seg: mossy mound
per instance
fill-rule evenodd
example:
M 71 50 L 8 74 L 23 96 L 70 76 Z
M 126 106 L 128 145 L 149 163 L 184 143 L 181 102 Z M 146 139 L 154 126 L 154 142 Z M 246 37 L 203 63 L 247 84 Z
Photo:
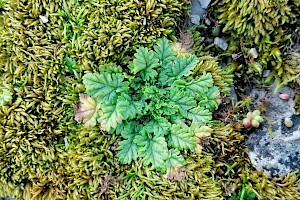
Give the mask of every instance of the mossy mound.
M 81 84 L 81 75 L 65 67 L 65 55 L 72 55 L 83 68 L 95 67 L 100 63 L 109 60 L 116 60 L 122 57 L 120 53 L 129 46 L 133 46 L 139 42 L 150 43 L 156 38 L 163 34 L 169 34 L 173 32 L 172 22 L 183 14 L 188 2 L 170 1 L 99 1 L 88 2 L 76 1 L 24 1 L 12 0 L 7 3 L 0 16 L 0 33 L 1 37 L 0 46 L 0 76 L 1 84 L 8 88 L 13 94 L 12 102 L 0 108 L 1 177 L 0 196 L 15 196 L 21 199 L 54 199 L 67 197 L 74 198 L 80 197 L 84 198 L 91 197 L 93 193 L 89 191 L 83 192 L 78 181 L 84 179 L 84 186 L 95 183 L 85 182 L 88 178 L 71 165 L 78 156 L 73 157 L 72 152 L 65 149 L 66 138 L 70 135 L 79 134 L 80 128 L 73 119 L 73 109 L 72 105 L 78 98 L 78 93 L 83 92 L 84 88 Z M 45 23 L 40 19 L 40 15 L 47 17 L 49 21 Z M 81 144 L 77 144 L 83 151 L 90 152 L 89 147 L 83 148 Z M 99 142 L 92 148 L 98 148 L 104 144 Z M 88 67 L 84 63 L 84 59 L 88 59 L 90 63 Z M 143 24 L 143 17 L 148 18 L 148 23 Z M 105 161 L 99 159 L 99 165 L 105 165 Z M 100 54 L 110 49 L 108 55 Z M 113 29 L 115 25 L 122 29 Z M 119 35 L 122 40 L 115 40 Z M 101 133 L 97 132 L 101 141 Z M 78 28 L 83 32 L 76 32 Z M 130 11 L 129 16 L 124 14 Z M 77 18 L 72 18 L 74 13 Z M 79 45 L 84 44 L 84 49 Z M 128 20 L 123 22 L 123 18 Z M 76 31 L 75 40 L 73 39 Z
M 299 5 L 299 0 L 282 0 L 278 1 L 270 0 L 263 1 L 255 0 L 243 0 L 239 1 L 231 0 L 227 0 L 219 3 L 219 7 L 218 11 L 220 14 L 218 18 L 220 23 L 224 23 L 226 25 L 223 29 L 224 32 L 228 30 L 233 30 L 239 35 L 249 37 L 254 40 L 256 44 L 259 44 L 265 36 L 276 30 L 278 26 L 282 25 L 290 21 L 295 17 L 294 8 Z
M 99 64 L 109 61 L 126 62 L 121 60 L 138 44 L 152 42 L 158 37 L 171 34 L 177 18 L 184 14 L 187 3 L 175 0 L 141 1 L 65 1 L 9 0 L 0 16 L 0 84 L 8 88 L 13 94 L 12 102 L 0 107 L 0 196 L 11 196 L 20 199 L 181 199 L 222 199 L 227 196 L 225 183 L 234 183 L 237 189 L 243 184 L 242 175 L 250 177 L 249 184 L 264 197 L 271 199 L 278 199 L 284 196 L 296 197 L 299 187 L 298 174 L 293 174 L 278 180 L 271 180 L 253 171 L 242 146 L 245 136 L 220 123 L 213 123 L 214 132 L 211 138 L 203 139 L 203 149 L 201 154 L 185 152 L 184 156 L 188 163 L 186 167 L 175 171 L 173 175 L 168 177 L 142 167 L 140 161 L 131 166 L 119 165 L 116 156 L 118 137 L 100 131 L 100 127 L 92 128 L 85 128 L 73 120 L 73 103 L 78 100 L 78 94 L 84 91 L 81 78 L 84 70 L 95 70 Z M 236 175 L 224 176 L 224 163 L 231 164 L 236 161 L 240 164 L 236 166 Z M 77 68 L 71 69 L 64 65 L 66 54 L 77 61 Z M 213 61 L 215 76 L 220 85 L 225 85 L 218 77 L 221 72 Z M 50 19 L 46 24 L 38 17 L 42 15 Z

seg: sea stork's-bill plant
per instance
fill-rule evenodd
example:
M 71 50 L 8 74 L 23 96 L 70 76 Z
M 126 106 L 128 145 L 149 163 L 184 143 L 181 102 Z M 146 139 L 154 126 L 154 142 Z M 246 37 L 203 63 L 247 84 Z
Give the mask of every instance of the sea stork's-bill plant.
M 140 157 L 143 159 L 145 167 L 150 164 L 152 169 L 163 171 L 172 167 L 180 166 L 186 164 L 183 158 L 180 154 L 180 150 L 194 150 L 196 146 L 195 135 L 200 127 L 204 125 L 210 121 L 212 117 L 212 112 L 218 105 L 215 99 L 219 96 L 219 91 L 213 84 L 213 80 L 211 74 L 206 74 L 192 78 L 193 71 L 199 60 L 193 55 L 176 56 L 166 38 L 163 38 L 158 41 L 153 50 L 141 46 L 134 55 L 134 59 L 128 66 L 129 72 L 125 72 L 119 67 L 113 64 L 104 65 L 100 67 L 100 73 L 88 73 L 83 76 L 83 82 L 86 88 L 86 93 L 98 103 L 97 108 L 89 120 L 98 122 L 104 131 L 113 132 L 122 135 L 123 139 L 119 144 L 118 158 L 121 163 L 128 164 Z

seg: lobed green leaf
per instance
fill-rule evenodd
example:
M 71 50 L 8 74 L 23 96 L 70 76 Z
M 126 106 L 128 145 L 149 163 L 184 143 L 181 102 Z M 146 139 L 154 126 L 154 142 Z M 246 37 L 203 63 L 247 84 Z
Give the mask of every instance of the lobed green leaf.
M 155 56 L 159 61 L 161 67 L 164 68 L 168 68 L 171 61 L 172 61 L 175 59 L 175 55 L 173 51 L 172 50 L 171 46 L 168 41 L 165 37 L 163 37 L 157 41 L 157 43 L 154 47 L 155 52 Z
M 173 64 L 167 67 L 169 68 L 162 69 L 159 76 L 159 82 L 163 85 L 169 85 L 175 81 L 181 79 L 182 77 L 186 77 L 192 74 L 192 71 L 196 66 L 198 62 L 198 60 L 196 56 L 190 55 L 188 56 L 182 56 L 184 57 L 179 56 L 175 58 L 174 62 L 171 63 Z
M 194 100 L 194 98 L 186 92 L 182 91 L 177 88 L 171 88 L 171 90 L 169 96 L 170 104 L 174 104 L 174 105 L 178 106 L 179 111 L 180 113 L 183 117 L 187 117 L 187 111 L 192 108 L 198 105 L 197 104 L 196 100 Z
M 119 159 L 119 161 L 123 164 L 129 164 L 133 161 L 137 160 L 138 154 L 138 150 L 139 148 L 134 141 L 136 135 L 138 135 L 140 130 L 139 128 L 139 124 L 135 121 L 133 121 L 129 123 L 124 123 L 124 127 L 123 125 L 124 130 L 121 132 L 124 139 L 126 139 L 120 142 L 119 141 L 119 145 L 118 150 L 120 150 L 117 155 Z
M 191 120 L 195 123 L 199 123 L 200 125 L 204 125 L 204 124 L 209 122 L 212 118 L 212 114 L 209 110 L 205 109 L 199 105 L 198 106 L 194 108 L 187 111 L 187 118 Z
M 104 72 L 100 74 L 89 73 L 84 75 L 83 78 L 83 82 L 86 88 L 86 90 L 87 94 L 91 96 L 101 103 L 109 103 L 115 101 L 118 96 L 118 93 L 126 92 L 129 88 L 129 83 L 126 81 L 124 81 L 124 77 L 122 74 L 118 73 L 110 73 Z
M 218 88 L 214 86 L 214 87 L 209 88 L 207 92 L 206 92 L 202 98 L 202 99 L 199 104 L 200 106 L 208 109 L 209 111 L 213 111 L 214 109 L 218 107 L 218 102 L 217 104 L 216 99 L 219 95 L 219 91 Z
M 132 73 L 135 74 L 140 73 L 141 77 L 144 81 L 148 80 L 157 76 L 158 74 L 156 70 L 156 69 L 159 65 L 159 61 L 155 56 L 154 52 L 151 49 L 149 52 L 148 48 L 142 47 L 140 47 L 134 55 L 135 58 L 134 58 L 133 62 L 129 67 Z
M 173 167 L 177 167 L 186 165 L 186 163 L 182 155 L 180 155 L 180 151 L 177 149 L 173 149 L 169 151 L 169 153 L 168 157 L 166 161 L 166 167 L 167 169 L 171 169 Z
M 173 124 L 171 128 L 171 131 L 169 136 L 168 137 L 168 142 L 169 146 L 176 148 L 180 150 L 187 149 L 191 149 L 192 151 L 195 147 L 196 143 L 194 136 L 194 133 L 192 132 L 187 128 L 182 127 L 180 124 Z
M 154 136 L 150 138 L 147 132 L 145 132 L 141 135 L 137 135 L 135 138 L 134 142 L 139 146 L 140 146 L 139 152 L 139 156 L 143 158 L 144 162 L 144 166 L 147 166 L 151 164 L 151 169 L 155 169 L 159 171 L 165 171 L 166 167 L 165 164 L 165 160 L 166 160 L 168 155 L 168 151 L 167 144 L 164 137 L 160 136 Z

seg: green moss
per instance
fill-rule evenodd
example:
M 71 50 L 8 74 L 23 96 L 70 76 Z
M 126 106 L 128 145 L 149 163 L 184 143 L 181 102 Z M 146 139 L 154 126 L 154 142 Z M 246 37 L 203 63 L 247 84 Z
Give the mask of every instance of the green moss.
M 200 56 L 200 61 L 196 69 L 195 70 L 195 74 L 199 73 L 203 73 L 207 72 L 211 73 L 214 80 L 214 84 L 219 88 L 221 92 L 227 95 L 229 95 L 230 91 L 230 85 L 232 85 L 233 81 L 233 75 L 229 69 L 231 68 L 221 68 L 218 63 L 216 58 L 215 58 L 208 56 L 202 56 L 201 58 Z
M 74 56 L 80 65 L 87 70 L 94 69 L 101 64 L 110 61 L 122 62 L 120 58 L 133 52 L 138 44 L 150 44 L 160 37 L 174 34 L 173 28 L 176 24 L 176 20 L 188 9 L 188 1 L 169 0 L 147 1 L 137 1 L 123 0 L 125 1 L 114 0 L 110 1 L 98 0 L 99 1 L 86 2 L 79 4 L 68 1 L 67 6 L 70 14 L 63 13 L 66 20 L 66 14 L 68 20 L 63 23 L 65 43 L 68 54 Z
M 271 33 L 275 31 L 278 27 L 290 21 L 295 18 L 295 14 L 292 10 L 294 4 L 299 4 L 299 1 L 287 0 L 279 0 L 281 1 L 271 0 L 262 1 L 256 0 L 243 0 L 239 1 L 233 0 L 225 0 L 224 3 L 219 5 L 218 13 L 219 22 L 226 24 L 222 31 L 232 30 L 239 35 L 252 38 L 258 45 L 266 35 Z

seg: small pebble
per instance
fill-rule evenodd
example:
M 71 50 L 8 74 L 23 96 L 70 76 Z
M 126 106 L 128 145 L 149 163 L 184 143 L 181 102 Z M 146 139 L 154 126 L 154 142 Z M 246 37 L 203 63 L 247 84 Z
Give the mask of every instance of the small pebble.
M 258 57 L 258 53 L 256 49 L 255 48 L 251 48 L 249 52 L 250 54 L 254 59 Z
M 292 118 L 286 117 L 285 116 L 284 121 L 285 126 L 289 128 L 293 126 L 293 121 L 290 119 Z
M 284 100 L 288 100 L 289 98 L 289 94 L 283 93 L 281 94 L 279 94 L 279 98 L 283 99 Z
M 269 76 L 270 72 L 270 70 L 264 70 L 263 73 L 263 77 L 265 78 Z
M 69 145 L 67 138 L 68 137 L 64 137 L 65 147 L 66 150 L 68 147 L 68 143 Z
M 203 9 L 206 9 L 209 5 L 211 1 L 212 0 L 199 0 L 200 4 Z
M 200 16 L 198 15 L 190 15 L 190 19 L 191 23 L 196 24 L 194 25 L 199 25 L 200 23 Z
M 49 21 L 48 18 L 42 15 L 39 15 L 39 16 L 43 23 L 47 23 Z
M 235 59 L 236 59 L 240 56 L 237 54 L 232 54 L 232 58 Z
M 217 37 L 214 39 L 214 44 L 220 48 L 225 51 L 228 47 L 228 44 L 224 39 Z
M 210 24 L 211 26 L 211 21 L 207 18 L 205 18 L 205 24 L 209 26 Z

